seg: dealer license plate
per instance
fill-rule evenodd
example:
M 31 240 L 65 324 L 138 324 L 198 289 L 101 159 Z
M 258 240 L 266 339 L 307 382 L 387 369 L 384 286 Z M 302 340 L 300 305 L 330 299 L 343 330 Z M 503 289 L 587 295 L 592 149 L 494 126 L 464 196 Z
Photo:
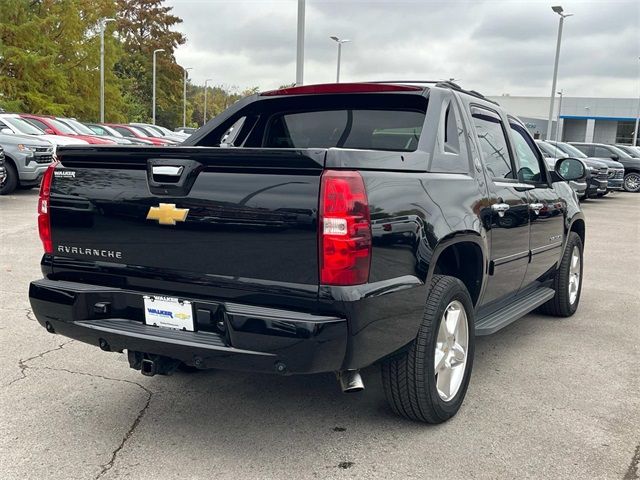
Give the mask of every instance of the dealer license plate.
M 181 330 L 194 331 L 193 310 L 191 302 L 186 301 L 171 297 L 157 296 L 144 296 L 145 320 L 145 324 Z

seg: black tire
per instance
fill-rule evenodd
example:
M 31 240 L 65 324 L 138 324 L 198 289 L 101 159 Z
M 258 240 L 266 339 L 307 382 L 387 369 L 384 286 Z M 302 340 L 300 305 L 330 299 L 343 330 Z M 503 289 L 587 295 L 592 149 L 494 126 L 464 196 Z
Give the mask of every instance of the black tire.
M 474 311 L 471 297 L 462 282 L 454 277 L 435 275 L 431 283 L 422 322 L 416 338 L 407 349 L 396 355 L 385 360 L 382 365 L 382 382 L 387 400 L 395 413 L 412 420 L 434 424 L 442 423 L 455 415 L 459 409 L 465 397 L 471 374 L 475 344 L 474 333 Z M 460 302 L 464 308 L 467 318 L 468 337 L 467 358 L 462 381 L 456 394 L 448 402 L 442 399 L 437 390 L 434 369 L 434 357 L 439 327 L 445 310 L 454 299 Z
M 640 192 L 640 173 L 636 172 L 630 172 L 625 174 L 623 183 L 623 187 L 625 191 L 635 193 Z
M 559 317 L 568 317 L 573 315 L 576 311 L 578 307 L 580 299 L 583 276 L 583 245 L 580 236 L 574 232 L 570 232 L 566 247 L 559 267 L 556 272 L 553 287 L 556 293 L 554 297 L 540 307 L 540 312 Z M 578 248 L 580 263 L 580 271 L 577 295 L 573 303 L 570 301 L 569 286 L 570 271 L 572 254 L 575 248 Z
M 18 185 L 18 176 L 17 171 L 15 167 L 11 162 L 5 161 L 4 166 L 6 174 L 6 178 L 0 185 L 0 195 L 6 195 L 10 194 L 14 192 Z

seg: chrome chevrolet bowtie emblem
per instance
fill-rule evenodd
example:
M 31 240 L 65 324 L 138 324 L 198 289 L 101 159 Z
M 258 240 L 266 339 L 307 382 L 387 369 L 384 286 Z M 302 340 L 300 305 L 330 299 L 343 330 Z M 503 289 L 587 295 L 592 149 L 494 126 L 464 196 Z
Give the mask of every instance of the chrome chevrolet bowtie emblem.
M 152 207 L 150 208 L 146 218 L 148 220 L 157 220 L 162 225 L 174 225 L 178 222 L 184 222 L 190 209 L 184 209 L 176 208 L 175 204 L 160 203 L 158 207 Z

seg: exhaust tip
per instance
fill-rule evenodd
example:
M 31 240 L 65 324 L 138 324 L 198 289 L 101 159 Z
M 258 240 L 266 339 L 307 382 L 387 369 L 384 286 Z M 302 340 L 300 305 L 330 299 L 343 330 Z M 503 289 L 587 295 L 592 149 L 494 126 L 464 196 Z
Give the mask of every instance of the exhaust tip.
M 337 372 L 337 378 L 343 393 L 353 393 L 362 391 L 365 387 L 361 376 L 359 370 L 346 370 Z

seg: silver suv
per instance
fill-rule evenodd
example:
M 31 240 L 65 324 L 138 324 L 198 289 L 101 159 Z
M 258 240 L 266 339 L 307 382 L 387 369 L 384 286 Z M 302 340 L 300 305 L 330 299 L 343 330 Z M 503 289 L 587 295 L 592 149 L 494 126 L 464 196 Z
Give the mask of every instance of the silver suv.
M 0 145 L 4 150 L 4 161 L 5 179 L 0 178 L 0 195 L 6 195 L 11 193 L 17 188 L 30 188 L 38 186 L 42 176 L 54 157 L 54 145 L 46 140 L 42 140 L 30 135 L 4 134 L 0 133 Z

